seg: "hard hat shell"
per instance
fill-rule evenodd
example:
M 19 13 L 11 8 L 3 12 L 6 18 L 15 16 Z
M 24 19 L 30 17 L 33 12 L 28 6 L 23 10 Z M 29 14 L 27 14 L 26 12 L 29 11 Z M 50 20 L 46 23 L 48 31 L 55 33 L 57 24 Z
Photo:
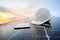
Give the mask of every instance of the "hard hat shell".
M 41 9 L 38 9 L 35 15 L 36 19 L 40 21 L 44 21 L 49 19 L 50 21 L 50 13 L 48 9 L 44 8 L 39 8 Z

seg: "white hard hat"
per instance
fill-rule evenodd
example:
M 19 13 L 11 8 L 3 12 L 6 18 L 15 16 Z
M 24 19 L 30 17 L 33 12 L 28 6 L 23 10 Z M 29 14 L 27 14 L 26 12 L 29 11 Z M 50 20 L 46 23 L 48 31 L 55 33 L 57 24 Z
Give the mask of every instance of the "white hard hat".
M 40 21 L 50 20 L 50 13 L 48 9 L 44 8 L 40 8 L 40 10 L 39 8 L 35 15 L 36 19 Z

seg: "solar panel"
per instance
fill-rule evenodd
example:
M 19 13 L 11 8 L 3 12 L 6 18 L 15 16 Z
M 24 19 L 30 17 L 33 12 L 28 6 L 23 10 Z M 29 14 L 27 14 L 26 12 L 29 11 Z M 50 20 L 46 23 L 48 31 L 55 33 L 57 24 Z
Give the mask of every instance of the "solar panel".
M 57 17 L 52 17 L 51 23 L 51 27 L 47 27 L 34 25 L 31 25 L 31 28 L 27 29 L 22 29 L 16 30 L 12 29 L 14 28 L 13 24 L 15 23 L 9 23 L 5 25 L 1 26 L 4 27 L 5 27 L 3 31 L 0 31 L 0 40 L 4 40 L 2 39 L 7 40 L 60 40 L 60 26 L 59 28 L 60 24 L 59 21 L 60 19 Z M 55 21 L 54 22 L 54 20 L 55 20 Z M 18 22 L 18 24 L 19 24 L 19 23 Z M 3 35 L 2 36 L 2 34 L 3 34 Z

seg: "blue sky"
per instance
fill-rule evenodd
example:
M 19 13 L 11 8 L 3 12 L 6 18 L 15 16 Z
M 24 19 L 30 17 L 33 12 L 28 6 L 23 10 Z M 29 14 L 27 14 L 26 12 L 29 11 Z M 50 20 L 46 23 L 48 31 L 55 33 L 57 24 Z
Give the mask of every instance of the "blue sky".
M 25 9 L 29 8 L 29 6 L 31 6 L 33 7 L 29 9 L 32 10 L 33 10 L 41 8 L 46 8 L 50 10 L 51 14 L 55 16 L 60 17 L 60 0 L 0 0 L 0 4 L 1 6 L 10 7 L 22 8 L 22 9 L 26 8 Z
M 43 3 L 42 7 L 47 8 L 50 10 L 52 15 L 60 17 L 60 0 L 52 0 L 48 1 L 45 1 L 47 2 Z

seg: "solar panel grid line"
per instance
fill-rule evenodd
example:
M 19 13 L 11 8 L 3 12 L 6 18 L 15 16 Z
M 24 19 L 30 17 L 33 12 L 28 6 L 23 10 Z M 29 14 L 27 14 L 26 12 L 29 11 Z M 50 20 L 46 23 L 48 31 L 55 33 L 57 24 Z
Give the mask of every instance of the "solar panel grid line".
M 17 32 L 7 39 L 10 40 L 16 35 L 20 32 L 19 31 Z
M 36 40 L 36 39 L 41 39 L 40 37 L 44 37 L 44 36 L 40 36 L 40 35 L 38 36 L 38 35 L 35 35 L 35 37 L 32 35 L 32 37 L 30 37 L 28 36 L 28 38 L 27 39 L 30 40 L 31 39 L 32 40 L 32 38 L 34 39 L 34 38 L 37 38 L 35 39 Z M 16 36 L 19 32 L 12 35 L 9 39 L 9 40 Z M 41 38 L 44 39 L 44 38 Z M 45 37 L 46 37 L 46 36 Z
M 50 36 L 49 38 L 46 28 L 44 26 L 44 30 L 46 34 L 47 39 L 50 40 Z
M 31 40 L 42 40 L 45 39 L 43 38 L 47 36 L 39 36 L 37 35 L 38 36 L 33 36 L 32 35 Z M 29 40 L 30 40 L 30 39 L 29 38 Z

